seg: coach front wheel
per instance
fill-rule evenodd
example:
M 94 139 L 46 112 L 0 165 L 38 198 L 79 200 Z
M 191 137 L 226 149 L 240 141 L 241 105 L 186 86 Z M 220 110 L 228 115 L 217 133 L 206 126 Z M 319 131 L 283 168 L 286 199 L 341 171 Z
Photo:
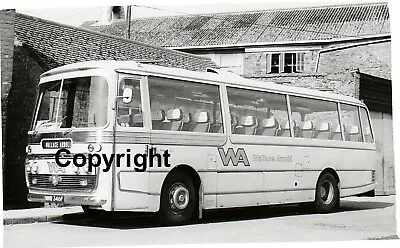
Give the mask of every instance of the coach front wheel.
M 192 218 L 195 213 L 196 208 L 198 203 L 198 195 L 193 181 L 187 174 L 178 172 L 173 173 L 168 175 L 164 183 L 161 194 L 160 207 L 158 214 L 159 220 L 161 224 L 170 225 L 180 225 L 188 223 Z
M 315 210 L 320 213 L 325 213 L 334 211 L 339 205 L 340 200 L 339 195 L 338 183 L 334 176 L 330 173 L 324 173 L 319 179 L 316 186 L 316 192 L 314 204 Z

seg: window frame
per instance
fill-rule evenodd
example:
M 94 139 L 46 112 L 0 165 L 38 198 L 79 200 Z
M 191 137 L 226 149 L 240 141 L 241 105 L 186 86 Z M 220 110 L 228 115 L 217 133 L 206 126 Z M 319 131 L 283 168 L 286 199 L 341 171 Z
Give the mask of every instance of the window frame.
M 372 124 L 369 111 L 366 107 L 360 106 L 358 106 L 358 107 L 361 129 L 362 138 L 364 143 L 368 143 L 373 144 L 375 143 L 375 135 L 373 131 Z M 361 113 L 362 109 L 364 109 L 366 114 L 366 116 L 370 131 L 370 134 L 372 138 L 372 142 L 367 142 L 365 139 L 364 131 L 365 131 L 364 123 L 362 120 Z
M 315 98 L 308 96 L 298 95 L 289 93 L 288 95 L 289 97 L 289 101 L 288 103 L 290 107 L 290 111 L 291 111 L 291 103 L 290 98 L 291 96 L 295 97 L 308 99 L 311 100 L 322 101 L 326 102 L 333 103 L 336 105 L 336 111 L 338 115 L 338 123 L 341 128 L 341 140 L 339 141 L 345 141 L 344 138 L 344 131 L 342 127 L 342 120 L 341 120 L 340 103 L 342 102 L 338 101 L 320 98 Z M 292 112 L 290 112 L 290 122 L 291 129 L 293 129 L 292 126 L 294 120 L 292 118 Z M 294 130 L 291 136 L 293 138 L 298 138 L 310 140 L 309 138 L 295 137 Z M 338 140 L 325 139 L 325 140 L 336 141 Z
M 178 81 L 183 83 L 194 84 L 201 84 L 207 86 L 211 85 L 216 86 L 219 92 L 218 96 L 219 96 L 220 109 L 223 132 L 221 133 L 202 132 L 186 131 L 179 130 L 177 131 L 171 130 L 153 129 L 152 125 L 152 121 L 151 114 L 147 118 L 150 123 L 149 130 L 154 133 L 178 134 L 191 135 L 209 135 L 226 136 L 227 132 L 224 104 L 223 99 L 224 99 L 222 86 L 224 85 L 219 82 L 206 81 L 198 80 L 193 80 L 189 78 L 159 75 L 146 75 L 147 84 L 146 82 L 147 91 L 148 103 L 149 114 L 151 111 L 151 103 L 150 88 L 149 77 L 153 77 L 161 79 Z
M 283 138 L 291 138 L 293 132 L 292 129 L 292 125 L 290 121 L 290 115 L 288 101 L 289 94 L 266 89 L 260 89 L 243 86 L 229 85 L 225 85 L 226 99 L 226 108 L 229 114 L 227 117 L 226 122 L 229 127 L 229 135 L 251 136 L 253 136 L 260 137 L 260 135 L 246 135 L 233 133 L 233 131 L 231 127 L 232 126 L 231 117 L 230 105 L 228 93 L 228 88 L 232 88 L 238 90 L 257 91 L 263 94 L 274 94 L 283 96 L 285 98 L 285 102 L 287 114 L 287 121 L 289 121 L 289 125 L 290 131 L 291 136 L 289 137 L 276 136 L 276 137 Z
M 270 52 L 266 53 L 266 73 L 269 74 L 283 74 L 298 73 L 302 73 L 304 72 L 305 62 L 305 55 L 306 51 L 287 51 L 283 52 Z M 292 67 L 292 72 L 284 72 L 285 68 L 285 55 L 287 54 L 291 54 L 296 56 L 292 59 L 292 64 L 288 66 Z M 273 55 L 279 55 L 278 60 L 279 62 L 278 66 L 273 66 L 272 63 L 272 59 Z M 272 72 L 272 67 L 278 67 L 278 72 Z M 295 68 L 296 72 L 293 72 L 293 68 Z
M 133 79 L 139 81 L 140 93 L 141 98 L 140 102 L 141 108 L 140 108 L 143 115 L 143 126 L 141 127 L 121 126 L 118 122 L 118 112 L 122 99 L 117 97 L 115 103 L 115 126 L 124 131 L 129 131 L 129 130 L 133 131 L 144 130 L 148 130 L 152 127 L 148 125 L 147 116 L 146 112 L 147 113 L 145 105 L 146 106 L 147 105 L 146 96 L 148 94 L 146 88 L 147 83 L 145 83 L 145 76 L 138 75 L 134 74 L 119 73 L 118 81 L 116 91 L 116 96 L 119 96 L 120 91 L 122 82 L 126 79 Z
M 362 136 L 362 140 L 360 141 L 350 141 L 346 140 L 346 137 L 344 137 L 344 140 L 349 142 L 362 143 L 372 144 L 375 143 L 374 135 L 373 134 L 372 127 L 370 119 L 369 112 L 365 107 L 355 104 L 351 103 L 347 103 L 341 102 L 341 104 L 351 106 L 357 108 L 358 121 L 360 130 L 360 135 Z M 367 110 L 367 117 L 369 122 L 371 134 L 374 142 L 373 143 L 369 143 L 365 141 L 364 132 L 364 128 L 362 123 L 361 114 L 360 108 L 363 108 Z M 344 130 L 342 130 L 343 135 L 345 135 L 344 132 Z M 342 127 L 344 125 L 343 123 Z M 341 113 L 340 114 L 341 116 Z

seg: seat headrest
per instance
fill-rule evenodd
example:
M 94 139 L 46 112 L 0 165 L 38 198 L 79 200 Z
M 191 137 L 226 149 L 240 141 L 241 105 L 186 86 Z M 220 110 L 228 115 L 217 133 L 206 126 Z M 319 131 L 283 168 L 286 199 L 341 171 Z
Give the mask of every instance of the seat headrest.
M 323 124 L 322 122 L 318 129 L 318 131 L 323 132 L 329 131 L 330 129 L 330 123 L 324 122 Z
M 208 123 L 210 120 L 210 114 L 208 112 L 204 111 L 205 112 L 197 112 L 194 116 L 194 122 L 199 123 Z
M 245 127 L 251 127 L 255 125 L 257 125 L 257 119 L 253 116 L 244 116 L 240 118 L 240 125 L 241 125 Z
M 305 121 L 302 123 L 301 130 L 312 130 L 314 126 L 312 121 L 310 120 L 306 121 Z
M 165 120 L 165 111 L 163 110 L 154 110 L 156 111 L 151 111 L 151 117 L 152 121 L 161 121 Z
M 278 123 L 278 122 L 275 117 L 269 117 L 271 118 L 263 119 L 262 124 L 261 124 L 263 128 L 273 128 L 277 127 Z
M 170 121 L 178 121 L 182 120 L 183 116 L 183 111 L 180 109 L 172 109 L 167 111 L 167 119 Z
M 183 117 L 182 121 L 185 123 L 190 123 L 192 121 L 192 117 L 191 113 L 186 113 L 188 114 L 184 114 Z
M 142 113 L 138 113 L 136 114 L 132 117 L 133 124 L 134 123 L 136 124 L 143 123 L 143 115 Z
M 350 129 L 349 134 L 358 134 L 359 132 L 359 127 L 357 126 L 352 126 Z

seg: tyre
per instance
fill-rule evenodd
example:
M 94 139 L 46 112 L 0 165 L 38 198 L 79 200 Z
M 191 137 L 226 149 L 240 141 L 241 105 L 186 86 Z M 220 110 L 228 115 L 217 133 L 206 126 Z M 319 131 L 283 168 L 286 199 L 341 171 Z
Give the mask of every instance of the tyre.
M 161 225 L 180 225 L 189 223 L 189 222 L 195 214 L 198 204 L 198 193 L 196 189 L 195 185 L 193 181 L 187 174 L 179 172 L 168 175 L 164 183 L 161 194 L 160 205 L 160 209 L 158 213 L 158 219 Z
M 328 213 L 333 211 L 338 208 L 340 204 L 339 205 L 340 200 L 339 195 L 338 183 L 334 176 L 330 173 L 324 173 L 319 179 L 317 183 L 316 190 L 314 205 L 316 211 L 320 213 Z

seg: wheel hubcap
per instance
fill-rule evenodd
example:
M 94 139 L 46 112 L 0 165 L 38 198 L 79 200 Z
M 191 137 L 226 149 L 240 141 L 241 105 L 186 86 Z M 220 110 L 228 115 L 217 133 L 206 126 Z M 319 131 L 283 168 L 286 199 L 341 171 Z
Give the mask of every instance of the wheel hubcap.
M 175 213 L 179 213 L 183 211 L 187 206 L 189 202 L 189 192 L 183 184 L 179 183 L 176 183 L 170 188 L 169 193 L 169 201 L 170 209 Z
M 329 181 L 325 181 L 321 184 L 320 191 L 320 196 L 322 200 L 325 204 L 330 204 L 332 201 L 334 197 L 334 189 L 333 184 Z

